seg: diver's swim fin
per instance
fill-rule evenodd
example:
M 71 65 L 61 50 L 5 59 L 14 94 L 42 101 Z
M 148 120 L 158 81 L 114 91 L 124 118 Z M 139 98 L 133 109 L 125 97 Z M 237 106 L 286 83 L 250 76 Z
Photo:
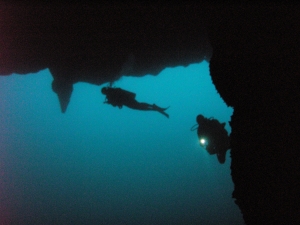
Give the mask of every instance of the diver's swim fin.
M 165 108 L 161 108 L 164 112 L 166 110 L 171 106 L 169 106 Z
M 162 114 L 168 118 L 169 118 L 169 115 L 163 111 L 158 110 L 156 111 Z
M 165 108 L 160 107 L 155 104 L 153 104 L 153 109 L 159 111 L 163 111 L 167 110 L 170 106 Z
M 158 105 L 153 104 L 153 110 L 157 111 L 162 114 L 168 118 L 169 118 L 169 115 L 165 112 L 164 111 L 168 109 L 170 106 L 166 108 L 162 108 L 157 106 Z

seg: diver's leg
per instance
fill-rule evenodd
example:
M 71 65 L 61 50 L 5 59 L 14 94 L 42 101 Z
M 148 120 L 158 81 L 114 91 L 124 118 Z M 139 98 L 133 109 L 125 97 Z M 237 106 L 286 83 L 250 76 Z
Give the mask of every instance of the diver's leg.
M 158 106 L 154 104 L 152 105 L 151 105 L 147 103 L 138 103 L 135 108 L 141 110 L 149 110 L 156 111 L 162 114 L 168 118 L 169 118 L 169 115 L 165 112 L 164 111 L 170 107 L 164 108 L 158 107 Z
M 153 110 L 153 109 L 152 105 L 151 105 L 147 103 L 142 103 L 138 102 L 134 99 L 131 99 L 129 100 L 125 103 L 123 104 L 126 105 L 128 107 L 132 109 L 141 110 Z
M 140 110 L 153 110 L 153 109 L 152 105 L 148 104 L 149 103 L 144 103 L 136 102 L 132 108 L 134 108 Z
M 164 108 L 158 107 L 158 106 L 154 104 L 153 105 L 147 104 L 149 103 L 138 102 L 134 99 L 130 101 L 127 101 L 127 102 L 123 104 L 127 106 L 127 107 L 138 110 L 146 110 L 157 111 L 162 114 L 168 118 L 169 118 L 169 115 L 167 113 L 163 112 L 170 107 Z

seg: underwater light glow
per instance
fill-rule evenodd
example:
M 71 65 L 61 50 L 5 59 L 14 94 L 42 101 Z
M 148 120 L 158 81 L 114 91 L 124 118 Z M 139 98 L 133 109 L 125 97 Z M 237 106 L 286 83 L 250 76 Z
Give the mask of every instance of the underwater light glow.
M 205 146 L 203 145 L 207 144 L 207 142 L 205 138 L 201 138 L 199 141 L 202 146 Z

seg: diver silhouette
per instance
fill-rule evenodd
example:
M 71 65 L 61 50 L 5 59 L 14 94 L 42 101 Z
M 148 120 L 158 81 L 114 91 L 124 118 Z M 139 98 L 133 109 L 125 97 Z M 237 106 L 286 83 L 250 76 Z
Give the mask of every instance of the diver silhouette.
M 151 104 L 139 102 L 135 99 L 136 95 L 135 93 L 119 88 L 105 87 L 104 86 L 101 90 L 102 94 L 106 95 L 106 97 L 104 103 L 109 104 L 110 104 L 115 107 L 117 106 L 121 109 L 124 105 L 131 109 L 142 110 L 156 111 L 162 114 L 168 118 L 169 118 L 169 115 L 164 111 L 170 107 L 164 108 L 162 108 L 154 104 L 151 105 Z
M 208 152 L 210 155 L 216 154 L 219 161 L 222 165 L 225 161 L 227 149 L 228 151 L 230 147 L 230 140 L 227 132 L 225 128 L 226 123 L 221 123 L 217 120 L 212 118 L 205 118 L 203 115 L 199 114 L 196 119 L 197 123 L 198 124 L 194 126 L 190 129 L 193 130 L 197 129 L 197 133 L 199 140 L 201 146 L 205 148 Z

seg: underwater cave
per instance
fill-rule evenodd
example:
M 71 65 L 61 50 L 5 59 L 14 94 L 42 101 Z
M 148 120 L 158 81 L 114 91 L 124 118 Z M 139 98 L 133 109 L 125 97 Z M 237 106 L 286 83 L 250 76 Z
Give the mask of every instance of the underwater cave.
M 299 224 L 298 174 L 299 159 L 297 131 L 298 105 L 297 75 L 299 71 L 299 6 L 291 4 L 220 4 L 186 3 L 170 5 L 154 3 L 148 4 L 135 2 L 128 4 L 83 4 L 13 4 L 1 5 L 0 39 L 1 111 L 0 155 L 1 185 L 0 223 L 6 224 L 84 224 L 263 224 Z M 200 147 L 195 133 L 189 131 L 199 113 L 226 122 L 226 128 L 230 133 L 231 151 L 227 153 L 225 164 L 219 164 L 215 156 L 210 156 Z M 103 104 L 104 98 L 99 89 L 110 83 L 135 92 L 138 100 L 169 107 L 169 120 L 158 113 L 136 111 L 125 108 L 120 109 Z

